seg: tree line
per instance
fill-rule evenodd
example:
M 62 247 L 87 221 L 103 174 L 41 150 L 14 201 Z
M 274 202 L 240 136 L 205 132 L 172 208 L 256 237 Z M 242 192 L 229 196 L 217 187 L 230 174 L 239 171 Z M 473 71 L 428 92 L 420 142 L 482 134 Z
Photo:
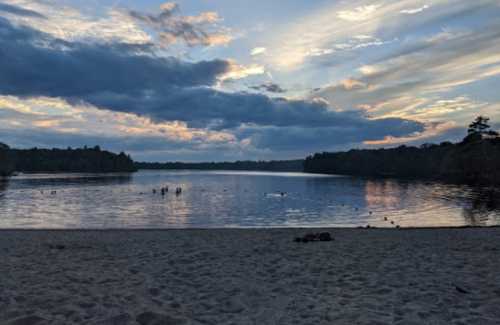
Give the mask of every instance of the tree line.
M 304 165 L 304 172 L 365 176 L 372 177 L 398 177 L 428 179 L 435 179 L 474 183 L 490 183 L 500 184 L 500 139 L 498 133 L 492 130 L 488 124 L 489 119 L 480 115 L 469 127 L 467 136 L 459 143 L 444 142 L 440 144 L 425 144 L 417 148 L 403 145 L 396 148 L 387 149 L 361 150 L 354 149 L 346 152 L 329 153 L 329 152 L 318 153 L 306 158 Z
M 13 149 L 4 144 L 0 144 L 0 176 L 7 176 L 14 172 L 36 173 L 45 172 L 86 172 L 90 173 L 111 172 L 135 172 L 136 168 L 132 159 L 126 154 L 122 152 L 118 154 L 103 150 L 98 146 L 91 148 L 86 147 L 73 149 L 72 148 L 62 149 L 40 149 L 36 148 L 28 149 Z
M 192 163 L 174 162 L 160 163 L 138 162 L 134 165 L 139 169 L 154 169 L 177 170 L 238 170 L 261 171 L 270 171 L 293 172 L 302 172 L 304 168 L 303 167 L 304 159 L 298 159 L 296 160 L 263 161 L 247 161 L 225 162 L 208 162 Z
M 379 177 L 398 177 L 448 180 L 466 182 L 500 184 L 500 135 L 489 126 L 487 117 L 479 116 L 469 126 L 466 137 L 460 143 L 443 142 L 439 144 L 427 144 L 417 147 L 403 145 L 396 148 L 384 149 L 355 149 L 345 152 L 329 152 L 317 153 L 304 159 L 267 161 L 206 162 L 194 163 L 170 162 L 165 163 L 135 162 L 125 153 L 116 154 L 102 150 L 97 146 L 92 148 L 62 149 L 12 149 L 0 142 L 0 176 L 8 176 L 14 171 L 33 173 L 38 172 L 132 172 L 138 169 L 153 169 L 224 170 L 284 171 L 288 172 L 303 171 L 311 173 L 319 173 Z

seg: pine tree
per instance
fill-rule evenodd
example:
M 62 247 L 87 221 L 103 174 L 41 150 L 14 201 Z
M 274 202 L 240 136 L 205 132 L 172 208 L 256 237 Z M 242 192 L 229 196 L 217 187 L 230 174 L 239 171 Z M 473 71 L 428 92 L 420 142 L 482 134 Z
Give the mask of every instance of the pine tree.
M 478 116 L 470 125 L 469 123 L 468 134 L 470 135 L 474 134 L 481 135 L 481 137 L 485 135 L 495 136 L 499 136 L 497 132 L 490 129 L 490 125 L 488 123 L 490 119 L 487 117 L 482 116 Z

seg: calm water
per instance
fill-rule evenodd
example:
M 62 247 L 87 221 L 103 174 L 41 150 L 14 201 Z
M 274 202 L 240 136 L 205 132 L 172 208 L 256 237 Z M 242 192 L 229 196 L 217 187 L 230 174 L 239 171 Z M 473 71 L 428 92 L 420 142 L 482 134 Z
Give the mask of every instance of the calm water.
M 0 228 L 146 228 L 235 227 L 360 226 L 370 225 L 379 227 L 410 226 L 431 226 L 500 225 L 500 189 L 472 187 L 425 182 L 384 180 L 366 180 L 357 178 L 293 173 L 175 171 L 141 171 L 132 175 L 109 174 L 105 175 L 73 174 L 43 175 L 20 175 L 0 184 Z M 152 193 L 152 189 L 168 185 L 171 191 L 165 196 Z M 179 186 L 184 190 L 181 195 L 176 196 L 173 189 Z

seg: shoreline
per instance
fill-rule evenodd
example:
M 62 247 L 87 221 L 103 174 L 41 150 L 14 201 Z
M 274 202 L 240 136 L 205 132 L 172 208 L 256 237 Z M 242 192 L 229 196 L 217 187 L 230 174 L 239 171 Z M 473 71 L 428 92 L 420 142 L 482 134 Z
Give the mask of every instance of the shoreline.
M 260 230 L 265 231 L 280 230 L 284 231 L 289 230 L 300 230 L 313 232 L 322 230 L 327 231 L 341 231 L 345 230 L 368 231 L 395 231 L 400 232 L 416 230 L 438 230 L 471 229 L 500 229 L 500 225 L 473 226 L 471 225 L 464 225 L 460 226 L 425 226 L 421 227 L 417 226 L 404 227 L 396 228 L 395 226 L 389 227 L 366 226 L 348 227 L 309 226 L 286 227 L 280 226 L 272 227 L 215 227 L 211 228 L 207 227 L 177 228 L 94 228 L 32 228 L 28 227 L 24 228 L 0 228 L 0 232 L 14 232 L 18 231 L 23 232 L 38 232 L 36 231 L 45 232 L 119 232 L 128 231 L 135 232 L 162 231 L 166 232 L 171 231 L 231 231 Z
M 9 325 L 24 324 L 123 324 L 127 325 L 184 324 L 439 324 L 498 324 L 500 317 L 500 227 L 387 229 L 325 228 L 209 229 L 170 229 L 68 230 L 0 229 L 0 273 L 0 323 Z M 313 231 L 329 231 L 335 239 L 329 242 L 295 243 L 292 239 Z

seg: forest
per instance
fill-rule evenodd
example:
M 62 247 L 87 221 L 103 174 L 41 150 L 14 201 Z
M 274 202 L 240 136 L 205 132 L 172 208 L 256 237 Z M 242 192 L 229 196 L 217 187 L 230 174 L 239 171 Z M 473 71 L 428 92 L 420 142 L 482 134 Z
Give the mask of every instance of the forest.
M 89 173 L 112 172 L 132 172 L 137 171 L 133 161 L 129 156 L 124 153 L 117 154 L 102 150 L 97 146 L 90 148 L 87 147 L 74 149 L 70 148 L 64 149 L 40 149 L 36 148 L 28 149 L 13 149 L 4 144 L 0 144 L 0 176 L 8 176 L 14 172 L 35 173 L 45 172 L 49 173 L 56 172 L 85 172 Z
M 176 162 L 158 163 L 138 162 L 135 166 L 139 169 L 156 169 L 177 170 L 181 169 L 188 170 L 236 170 L 259 171 L 269 171 L 292 172 L 302 172 L 304 160 L 300 159 L 298 160 L 265 161 L 247 161 L 225 162 L 211 162 L 189 163 Z
M 440 144 L 425 144 L 419 147 L 414 147 L 402 145 L 396 148 L 386 149 L 355 149 L 345 152 L 330 153 L 326 152 L 315 154 L 306 158 L 304 165 L 304 172 L 363 176 L 372 177 L 395 177 L 444 180 L 458 182 L 493 184 L 500 184 L 500 139 L 497 132 L 491 130 L 488 124 L 488 118 L 480 116 L 469 126 L 468 135 L 459 143 L 444 142 Z

